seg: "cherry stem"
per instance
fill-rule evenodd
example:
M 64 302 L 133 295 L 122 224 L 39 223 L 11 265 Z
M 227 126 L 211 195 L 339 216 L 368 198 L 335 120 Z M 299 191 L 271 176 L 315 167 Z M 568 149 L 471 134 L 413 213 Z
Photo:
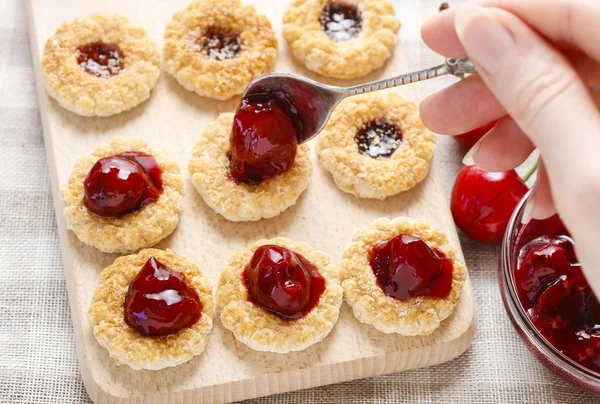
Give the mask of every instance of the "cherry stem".
M 539 166 L 539 160 L 535 162 L 535 163 L 531 168 L 522 178 L 523 182 L 527 182 L 533 175 L 537 170 Z

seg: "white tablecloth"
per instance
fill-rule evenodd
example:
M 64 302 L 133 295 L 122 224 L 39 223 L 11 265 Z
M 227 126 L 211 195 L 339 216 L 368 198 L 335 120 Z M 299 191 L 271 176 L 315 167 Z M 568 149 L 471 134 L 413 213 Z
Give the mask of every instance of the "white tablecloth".
M 0 244 L 3 250 L 0 256 L 0 403 L 87 403 L 89 399 L 81 380 L 77 362 L 48 176 L 23 4 L 21 0 L 0 0 Z M 501 302 L 497 278 L 499 247 L 473 243 L 463 236 L 461 240 L 469 269 L 478 310 L 478 332 L 471 348 L 459 358 L 441 366 L 346 383 L 255 400 L 256 403 L 288 403 L 321 402 L 325 403 L 436 402 L 510 403 L 543 402 L 571 403 L 598 402 L 598 398 L 576 390 L 549 373 L 530 354 L 512 328 Z M 438 0 L 403 0 L 398 10 L 404 23 L 401 34 L 412 67 L 420 69 L 441 60 L 423 47 L 419 39 L 419 24 L 438 10 Z M 462 156 L 450 139 L 441 138 L 437 158 L 449 193 Z M 418 85 L 417 92 L 421 98 L 446 84 L 444 80 Z

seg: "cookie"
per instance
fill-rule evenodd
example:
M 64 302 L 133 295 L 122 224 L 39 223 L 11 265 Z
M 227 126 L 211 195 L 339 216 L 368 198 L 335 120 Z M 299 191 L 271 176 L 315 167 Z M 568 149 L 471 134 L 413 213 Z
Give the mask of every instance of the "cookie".
M 136 254 L 117 258 L 114 263 L 102 271 L 98 278 L 98 285 L 94 293 L 93 300 L 88 312 L 94 335 L 100 344 L 119 365 L 125 364 L 134 369 L 158 370 L 184 363 L 203 352 L 208 341 L 208 337 L 212 327 L 215 305 L 210 282 L 202 276 L 202 271 L 187 259 L 169 250 L 145 249 Z M 184 328 L 174 334 L 158 337 L 145 337 L 125 322 L 124 304 L 130 283 L 138 274 L 150 257 L 154 257 L 168 267 L 183 274 L 189 285 L 195 289 L 202 305 L 201 317 L 193 326 Z
M 217 301 L 219 306 L 221 321 L 224 327 L 231 331 L 239 341 L 255 350 L 282 353 L 303 350 L 325 338 L 338 320 L 343 294 L 342 288 L 339 283 L 339 275 L 337 269 L 332 265 L 328 256 L 324 253 L 313 249 L 307 244 L 283 238 L 277 238 L 269 240 L 261 240 L 254 243 L 247 248 L 236 253 L 220 276 Z M 264 245 L 273 245 L 287 248 L 301 255 L 317 268 L 319 274 L 325 281 L 325 288 L 312 310 L 299 319 L 284 319 L 250 301 L 248 289 L 243 278 L 245 268 L 250 262 L 256 250 Z
M 118 14 L 108 14 L 103 13 L 76 18 L 73 22 L 64 24 L 46 42 L 42 58 L 42 64 L 45 86 L 48 94 L 64 108 L 82 116 L 109 116 L 132 109 L 149 98 L 160 74 L 160 58 L 156 42 L 149 37 L 144 29 L 134 24 L 127 18 Z
M 392 4 L 386 0 L 293 0 L 284 17 L 283 34 L 295 58 L 309 69 L 322 75 L 335 78 L 348 79 L 361 77 L 383 66 L 390 57 L 395 46 L 401 23 L 395 16 Z
M 340 271 L 345 297 L 355 316 L 361 323 L 372 325 L 378 330 L 385 333 L 396 333 L 407 336 L 426 335 L 430 334 L 438 328 L 443 320 L 451 315 L 460 297 L 466 276 L 466 270 L 444 232 L 423 220 L 414 220 L 403 216 L 392 220 L 382 218 L 377 220 L 370 225 L 357 231 L 349 248 L 344 253 Z M 449 288 L 447 296 L 441 297 L 418 295 L 400 300 L 392 297 L 381 286 L 371 264 L 373 260 L 372 252 L 375 248 L 400 235 L 406 235 L 421 240 L 439 256 L 443 255 L 451 264 L 451 276 L 447 279 Z M 404 277 L 404 283 L 412 282 L 412 278 Z M 422 254 L 417 261 L 423 262 Z
M 229 157 L 230 149 L 230 137 L 232 129 L 234 113 L 224 113 L 219 116 L 217 121 L 208 125 L 202 137 L 194 148 L 192 158 L 189 164 L 189 171 L 195 188 L 210 207 L 230 221 L 253 221 L 274 217 L 295 204 L 297 200 L 307 187 L 312 171 L 312 165 L 309 146 L 305 144 L 298 146 L 296 157 L 293 166 L 282 174 L 264 180 L 257 185 L 251 185 L 234 181 L 230 175 L 231 162 Z
M 132 138 L 114 138 L 107 144 L 100 145 L 89 155 L 82 157 L 76 162 L 67 184 L 61 191 L 65 203 L 64 216 L 66 227 L 74 232 L 82 242 L 106 253 L 129 253 L 154 245 L 172 233 L 178 224 L 182 209 L 183 182 L 178 165 L 167 156 L 166 152 L 148 147 L 144 140 Z M 100 159 L 131 151 L 138 151 L 153 156 L 161 172 L 162 190 L 156 201 L 147 203 L 138 209 L 119 217 L 103 217 L 89 210 L 85 203 L 85 189 L 84 182 L 91 170 Z
M 244 90 L 253 79 L 274 69 L 277 53 L 278 41 L 269 21 L 265 16 L 258 14 L 252 5 L 242 4 L 240 0 L 199 0 L 191 3 L 184 9 L 176 13 L 168 24 L 165 32 L 164 57 L 167 71 L 185 88 L 202 96 L 222 100 L 228 99 L 235 95 L 242 94 Z
M 331 173 L 336 184 L 340 189 L 359 198 L 369 198 L 384 199 L 392 195 L 411 189 L 425 178 L 435 151 L 435 135 L 424 126 L 420 119 L 417 105 L 411 100 L 395 92 L 379 92 L 375 94 L 358 95 L 345 100 L 335 109 L 326 127 L 317 137 L 317 148 L 320 161 L 324 168 Z

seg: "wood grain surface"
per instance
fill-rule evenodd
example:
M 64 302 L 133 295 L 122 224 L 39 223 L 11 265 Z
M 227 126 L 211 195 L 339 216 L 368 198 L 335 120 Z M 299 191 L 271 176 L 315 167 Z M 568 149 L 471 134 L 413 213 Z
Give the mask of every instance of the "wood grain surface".
M 470 281 L 466 281 L 461 299 L 453 315 L 432 335 L 424 337 L 386 335 L 356 321 L 346 303 L 342 308 L 340 319 L 331 334 L 322 342 L 302 352 L 284 355 L 256 352 L 237 342 L 230 332 L 224 329 L 217 318 L 205 353 L 184 365 L 159 371 L 135 371 L 126 366 L 117 366 L 94 338 L 87 314 L 98 273 L 115 259 L 116 255 L 104 254 L 84 245 L 64 226 L 59 188 L 64 186 L 76 159 L 115 136 L 142 137 L 153 147 L 163 148 L 179 163 L 185 178 L 184 210 L 178 229 L 156 247 L 172 249 L 199 264 L 216 289 L 219 272 L 236 251 L 256 239 L 283 236 L 306 242 L 328 253 L 338 263 L 355 230 L 380 217 L 408 216 L 425 219 L 447 231 L 452 242 L 460 252 L 460 247 L 444 191 L 434 164 L 428 178 L 413 190 L 383 201 L 359 200 L 338 190 L 331 178 L 319 165 L 313 148 L 314 172 L 308 189 L 295 206 L 273 219 L 250 223 L 230 223 L 212 211 L 193 188 L 187 170 L 192 148 L 202 134 L 204 127 L 221 113 L 234 111 L 240 98 L 222 102 L 199 97 L 185 90 L 164 71 L 150 100 L 129 112 L 109 118 L 84 118 L 64 110 L 46 95 L 41 78 L 40 59 L 45 41 L 61 24 L 81 15 L 102 11 L 119 12 L 145 27 L 161 48 L 164 28 L 171 16 L 186 5 L 187 0 L 105 0 L 101 2 L 74 0 L 27 0 L 31 48 L 38 81 L 38 93 L 57 221 L 77 346 L 83 380 L 93 401 L 99 403 L 214 403 L 229 402 L 439 364 L 455 358 L 467 349 L 473 338 L 475 316 Z M 271 20 L 281 42 L 277 70 L 301 74 L 329 84 L 351 85 L 359 81 L 336 81 L 314 75 L 293 61 L 281 35 L 281 20 L 288 1 L 256 0 L 251 2 Z M 392 59 L 385 67 L 359 82 L 407 72 L 406 60 L 400 42 Z M 402 89 L 411 97 L 410 90 Z

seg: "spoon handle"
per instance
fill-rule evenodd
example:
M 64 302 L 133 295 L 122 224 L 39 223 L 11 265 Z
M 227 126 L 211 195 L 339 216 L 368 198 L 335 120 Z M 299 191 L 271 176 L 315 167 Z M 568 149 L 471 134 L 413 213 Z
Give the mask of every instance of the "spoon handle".
M 450 74 L 460 77 L 465 74 L 472 73 L 476 73 L 476 69 L 470 60 L 466 57 L 461 59 L 447 59 L 445 64 L 419 71 L 406 74 L 392 78 L 382 80 L 356 86 L 346 88 L 342 89 L 345 96 L 351 96 L 390 88 L 418 82 Z

